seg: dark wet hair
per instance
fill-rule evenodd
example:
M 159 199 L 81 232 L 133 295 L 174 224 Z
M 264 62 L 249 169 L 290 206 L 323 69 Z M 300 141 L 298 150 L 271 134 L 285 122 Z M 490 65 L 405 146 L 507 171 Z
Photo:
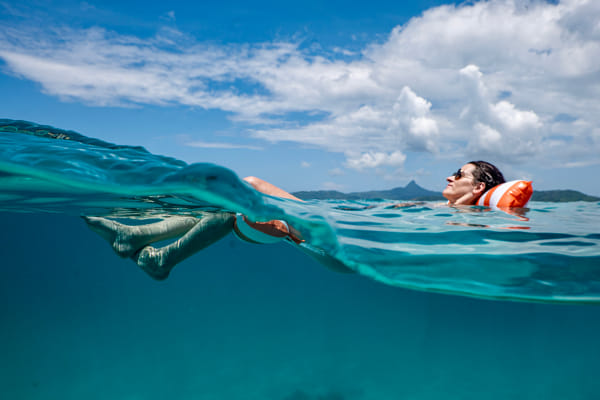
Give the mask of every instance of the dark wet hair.
M 489 190 L 495 186 L 505 182 L 503 175 L 498 168 L 491 164 L 485 161 L 472 161 L 468 163 L 475 166 L 473 173 L 474 178 L 476 183 L 481 182 L 485 183 L 485 191 Z

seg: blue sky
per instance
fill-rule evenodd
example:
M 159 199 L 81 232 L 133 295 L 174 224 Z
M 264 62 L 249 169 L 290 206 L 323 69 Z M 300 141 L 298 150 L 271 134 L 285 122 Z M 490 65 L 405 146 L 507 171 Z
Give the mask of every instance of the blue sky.
M 277 1 L 234 2 L 0 1 L 0 110 L 0 117 L 27 120 L 51 125 L 121 144 L 142 145 L 151 151 L 192 162 L 212 162 L 232 169 L 241 176 L 256 175 L 289 190 L 330 189 L 353 191 L 403 186 L 413 179 L 428 189 L 442 191 L 445 177 L 468 160 L 483 159 L 497 164 L 509 179 L 532 179 L 536 189 L 575 189 L 600 196 L 600 18 L 600 2 L 592 0 L 542 1 L 511 0 L 471 1 L 457 4 L 439 1 L 301 2 L 287 4 Z

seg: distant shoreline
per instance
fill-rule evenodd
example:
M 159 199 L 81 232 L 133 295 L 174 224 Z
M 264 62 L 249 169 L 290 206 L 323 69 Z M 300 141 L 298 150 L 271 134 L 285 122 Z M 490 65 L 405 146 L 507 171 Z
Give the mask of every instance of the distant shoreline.
M 305 191 L 299 191 L 292 193 L 297 197 L 304 200 L 316 199 L 319 200 L 357 200 L 378 199 L 401 200 L 413 200 L 428 201 L 445 200 L 441 192 L 430 191 L 418 185 L 415 181 L 411 181 L 406 187 L 398 187 L 387 190 L 356 192 L 344 193 L 339 191 L 327 190 Z M 592 196 L 573 190 L 535 190 L 530 201 L 555 202 L 571 202 L 580 201 L 593 202 L 600 201 L 600 197 Z

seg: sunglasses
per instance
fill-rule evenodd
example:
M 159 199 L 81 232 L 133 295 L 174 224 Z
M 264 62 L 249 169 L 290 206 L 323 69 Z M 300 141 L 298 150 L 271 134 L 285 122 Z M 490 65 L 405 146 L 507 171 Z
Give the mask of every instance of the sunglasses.
M 455 180 L 456 180 L 460 179 L 463 175 L 462 171 L 460 170 L 462 169 L 459 169 L 454 173 L 451 175 L 454 176 Z

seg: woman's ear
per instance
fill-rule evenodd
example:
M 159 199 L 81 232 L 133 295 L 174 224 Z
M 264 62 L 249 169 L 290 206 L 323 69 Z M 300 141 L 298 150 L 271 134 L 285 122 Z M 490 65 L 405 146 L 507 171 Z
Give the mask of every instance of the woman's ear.
M 485 191 L 485 183 L 481 182 L 474 184 L 473 194 L 476 196 L 481 196 Z

